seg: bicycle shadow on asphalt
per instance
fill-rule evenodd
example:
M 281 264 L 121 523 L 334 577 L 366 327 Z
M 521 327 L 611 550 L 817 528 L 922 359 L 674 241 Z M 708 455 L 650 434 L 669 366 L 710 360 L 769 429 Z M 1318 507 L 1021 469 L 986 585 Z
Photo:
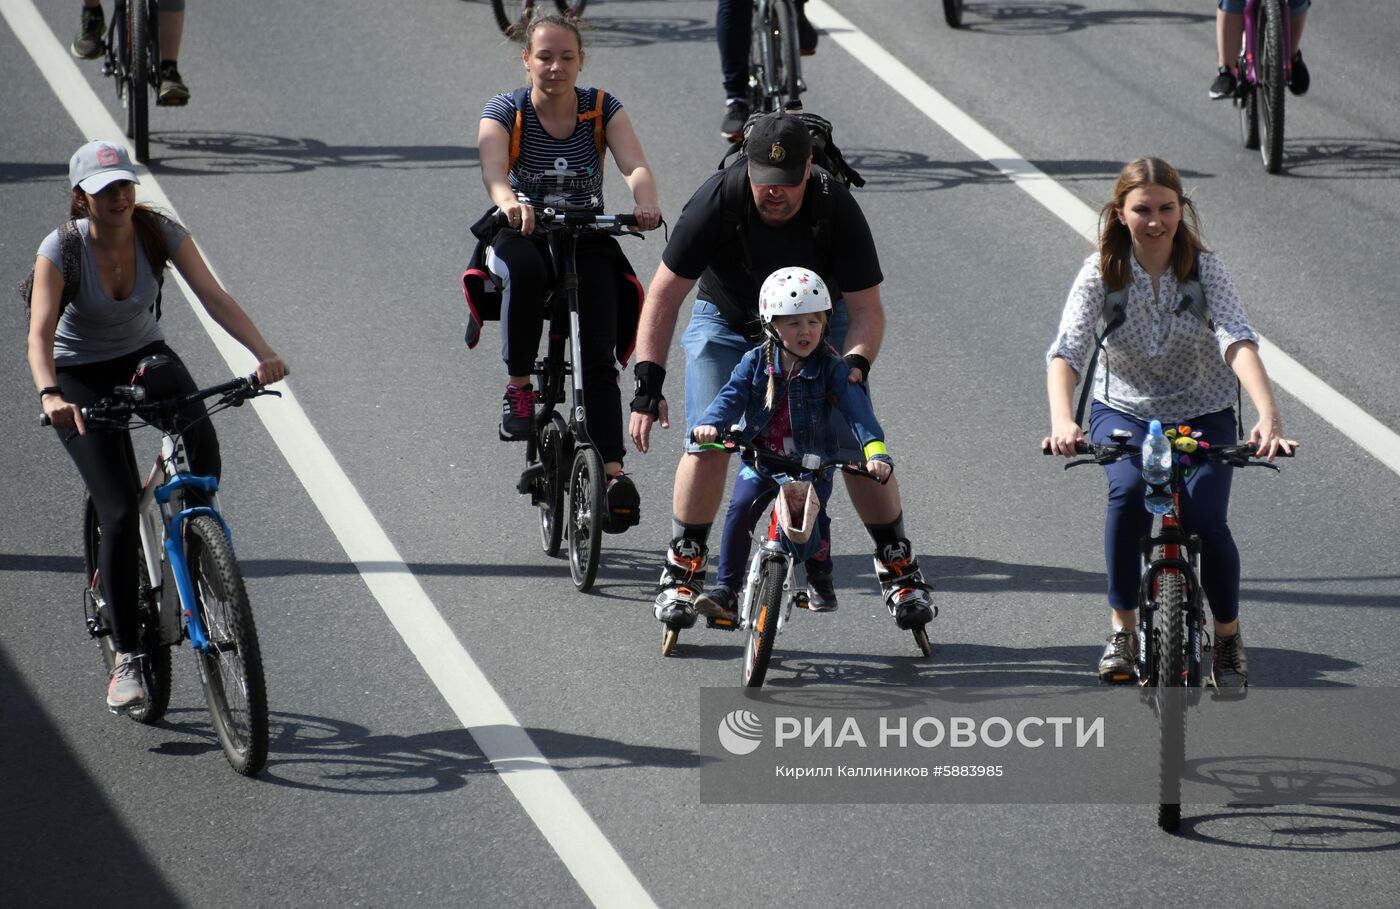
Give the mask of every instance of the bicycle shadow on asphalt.
M 857 147 L 843 150 L 845 160 L 867 180 L 866 185 L 859 190 L 860 194 L 880 192 L 927 192 L 971 186 L 1009 184 L 1011 180 L 990 162 L 979 160 L 955 161 L 937 160 L 922 152 L 907 150 Z M 1097 182 L 1111 181 L 1117 177 L 1123 166 L 1122 161 L 1110 160 L 1072 159 L 1060 160 L 1046 159 L 1026 162 L 1060 182 L 1090 181 Z M 1215 176 L 1201 171 L 1183 171 L 1183 178 L 1198 180 Z
M 1196 816 L 1188 814 L 1192 806 L 1184 805 L 1178 837 L 1210 845 L 1284 853 L 1357 854 L 1400 851 L 1400 807 L 1376 804 L 1254 805 L 1230 805 Z M 1358 765 L 1358 772 L 1366 772 L 1366 765 Z
M 1128 8 L 1119 10 L 1089 10 L 1078 3 L 1025 0 L 1017 3 L 965 3 L 961 30 L 999 36 L 1031 36 L 1060 35 L 1103 26 L 1166 25 L 1190 26 L 1216 21 L 1213 13 Z
M 300 138 L 242 132 L 171 131 L 152 134 L 152 143 L 162 149 L 148 167 L 155 174 L 273 175 L 303 173 L 327 168 L 410 169 L 437 169 L 474 168 L 478 166 L 478 150 L 464 145 L 334 145 L 309 137 Z
M 0 690 L 6 692 L 2 711 L 6 739 L 0 750 L 0 855 L 4 855 L 4 873 L 0 875 L 0 905 L 13 907 L 107 905 L 119 893 L 141 894 L 141 901 L 150 906 L 172 906 L 180 903 L 118 812 L 110 805 L 104 790 L 112 781 L 100 782 L 89 773 L 4 652 L 0 648 Z
M 640 17 L 635 15 L 623 17 L 593 15 L 591 5 L 582 22 L 584 38 L 588 49 L 638 47 L 660 44 L 684 43 L 711 44 L 715 41 L 715 25 L 713 20 L 685 17 Z M 608 0 L 603 9 L 613 6 L 623 0 Z
M 274 711 L 270 715 L 269 759 L 256 780 L 293 789 L 380 796 L 432 794 L 459 790 L 475 775 L 511 771 L 511 756 L 489 761 L 468 729 L 456 728 L 412 735 L 379 734 L 358 723 L 317 716 Z M 604 770 L 634 767 L 698 768 L 709 760 L 693 750 L 629 744 L 604 738 L 536 727 L 523 728 L 555 771 Z M 219 751 L 220 747 L 204 708 L 171 709 L 157 729 L 181 735 L 150 749 L 155 754 L 183 757 Z M 486 734 L 499 727 L 487 726 L 481 731 Z
M 1400 140 L 1375 138 L 1286 138 L 1282 170 L 1287 175 L 1316 180 L 1392 180 L 1400 178 Z

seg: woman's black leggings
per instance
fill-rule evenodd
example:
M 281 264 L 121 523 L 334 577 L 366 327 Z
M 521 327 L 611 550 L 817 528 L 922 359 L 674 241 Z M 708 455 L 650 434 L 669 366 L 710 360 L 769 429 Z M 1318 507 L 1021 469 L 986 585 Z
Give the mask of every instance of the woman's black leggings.
M 78 470 L 96 509 L 101 533 L 96 563 L 100 574 L 101 591 L 109 607 L 114 648 L 124 653 L 138 650 L 137 619 L 140 537 L 139 530 L 138 495 L 142 483 L 128 430 L 90 428 L 84 435 L 61 429 L 59 435 Z M 97 363 L 57 368 L 57 376 L 65 401 L 85 407 L 100 398 L 109 396 L 115 386 L 129 383 L 141 358 L 161 353 L 171 358 L 178 368 L 181 394 L 196 392 L 197 386 L 176 354 L 161 341 L 128 355 Z M 222 469 L 218 441 L 203 402 L 194 402 L 181 410 L 177 424 L 181 429 L 193 474 L 219 476 Z
M 622 462 L 625 452 L 618 373 L 617 328 L 620 295 L 634 292 L 623 276 L 620 250 L 614 237 L 588 232 L 579 238 L 576 255 L 579 278 L 579 316 L 583 362 L 582 367 L 590 436 L 605 462 Z M 533 374 L 543 323 L 543 301 L 556 282 L 544 235 L 525 236 L 514 230 L 503 229 L 492 243 L 487 265 L 502 285 L 503 356 L 509 375 L 520 376 Z M 561 297 L 556 315 L 567 313 Z

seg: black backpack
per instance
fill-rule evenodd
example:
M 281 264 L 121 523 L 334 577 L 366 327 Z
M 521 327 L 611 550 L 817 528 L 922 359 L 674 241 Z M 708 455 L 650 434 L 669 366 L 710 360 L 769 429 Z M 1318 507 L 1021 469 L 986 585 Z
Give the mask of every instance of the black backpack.
M 80 290 L 82 269 L 82 241 L 74 220 L 69 220 L 60 225 L 59 232 L 62 265 L 61 270 L 64 282 L 60 297 L 59 319 L 67 307 L 76 297 Z M 157 320 L 161 317 L 161 305 L 165 269 L 168 259 L 158 261 L 159 255 L 148 248 L 142 240 L 142 248 L 157 284 L 157 295 L 152 309 Z M 31 316 L 33 287 L 35 274 L 33 267 L 19 286 L 19 295 L 24 304 L 25 324 L 29 324 Z
M 818 115 L 802 111 L 787 111 L 786 115 L 798 118 L 806 125 L 812 138 L 813 152 L 812 176 L 818 181 L 814 192 L 810 182 L 807 201 L 814 245 L 822 258 L 831 258 L 835 209 L 831 184 L 837 180 L 845 187 L 861 187 L 866 183 L 859 173 L 847 163 L 833 140 L 831 123 Z M 743 142 L 737 142 L 721 160 L 718 168 L 724 171 L 720 195 L 725 231 L 738 231 L 746 270 L 752 272 L 745 232 L 750 194 L 746 155 L 743 150 Z M 746 137 L 756 120 L 768 114 L 758 113 L 750 116 L 743 129 Z
M 784 111 L 786 116 L 795 117 L 807 126 L 812 142 L 813 164 L 839 179 L 845 187 L 864 187 L 865 181 L 858 171 L 848 164 L 833 139 L 833 128 L 831 123 L 819 115 L 799 110 Z M 721 160 L 718 169 L 722 170 L 733 166 L 730 159 L 747 160 L 741 141 L 733 144 Z M 770 114 L 760 112 L 751 115 L 744 125 L 743 136 L 747 137 L 754 123 L 759 119 Z

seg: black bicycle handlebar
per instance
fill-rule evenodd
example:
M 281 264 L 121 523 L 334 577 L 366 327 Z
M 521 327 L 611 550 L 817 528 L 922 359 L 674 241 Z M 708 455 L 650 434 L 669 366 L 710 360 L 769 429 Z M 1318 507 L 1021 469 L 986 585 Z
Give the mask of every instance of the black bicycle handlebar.
M 1225 463 L 1232 467 L 1247 467 L 1251 466 L 1266 467 L 1277 470 L 1276 466 L 1263 461 L 1255 460 L 1258 456 L 1257 448 L 1251 441 L 1227 446 L 1215 446 L 1197 449 L 1191 456 L 1205 460 Z M 1140 454 L 1142 447 L 1121 442 L 1105 445 L 1080 441 L 1076 446 L 1076 452 L 1090 457 L 1065 464 L 1065 469 L 1091 463 L 1105 465 Z M 1276 457 L 1293 457 L 1293 452 L 1280 450 L 1276 452 Z M 1050 446 L 1046 445 L 1041 448 L 1044 455 L 1055 454 Z
M 226 406 L 239 406 L 245 400 L 264 395 L 280 397 L 282 393 L 264 387 L 258 381 L 255 373 L 246 377 L 240 377 L 181 396 L 150 401 L 145 400 L 143 387 L 135 385 L 116 386 L 111 397 L 99 399 L 90 406 L 80 409 L 84 420 L 96 423 L 123 423 L 132 417 L 155 418 L 174 413 L 186 404 L 223 394 Z M 40 417 L 40 426 L 52 426 L 49 416 L 45 414 Z
M 534 208 L 536 226 L 561 228 L 574 226 L 579 227 L 591 227 L 606 231 L 639 226 L 635 214 L 603 214 L 590 211 L 560 210 L 550 207 Z M 505 212 L 498 209 L 491 218 L 494 225 L 501 227 L 509 226 Z

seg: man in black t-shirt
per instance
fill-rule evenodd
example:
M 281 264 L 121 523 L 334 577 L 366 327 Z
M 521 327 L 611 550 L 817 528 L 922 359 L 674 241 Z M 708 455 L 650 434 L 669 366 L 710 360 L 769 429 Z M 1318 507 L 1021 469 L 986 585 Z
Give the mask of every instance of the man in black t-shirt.
M 851 382 L 863 383 L 879 350 L 885 324 L 879 289 L 883 277 L 871 233 L 861 210 L 844 186 L 811 162 L 811 137 L 802 121 L 777 112 L 756 122 L 744 144 L 749 161 L 712 176 L 692 196 L 676 225 L 645 297 L 636 344 L 637 395 L 631 405 L 630 434 L 639 452 L 647 453 L 653 422 L 669 427 L 668 405 L 662 394 L 666 358 L 681 305 L 698 278 L 699 288 L 690 321 L 681 339 L 686 358 L 687 451 L 677 468 L 673 497 L 673 531 L 654 611 L 671 628 L 691 627 L 698 611 L 716 618 L 724 614 L 723 603 L 702 596 L 709 530 L 723 496 L 727 473 L 726 452 L 697 450 L 689 440 L 690 425 L 710 405 L 744 354 L 759 342 L 758 291 L 765 277 L 781 267 L 802 266 L 821 274 L 834 296 L 828 340 L 846 355 Z M 903 529 L 901 501 L 896 481 L 881 485 L 847 475 L 847 493 L 876 544 L 876 569 L 886 604 L 902 629 L 922 627 L 934 616 L 928 592 Z M 813 589 L 814 598 L 836 603 L 827 581 L 827 590 Z

